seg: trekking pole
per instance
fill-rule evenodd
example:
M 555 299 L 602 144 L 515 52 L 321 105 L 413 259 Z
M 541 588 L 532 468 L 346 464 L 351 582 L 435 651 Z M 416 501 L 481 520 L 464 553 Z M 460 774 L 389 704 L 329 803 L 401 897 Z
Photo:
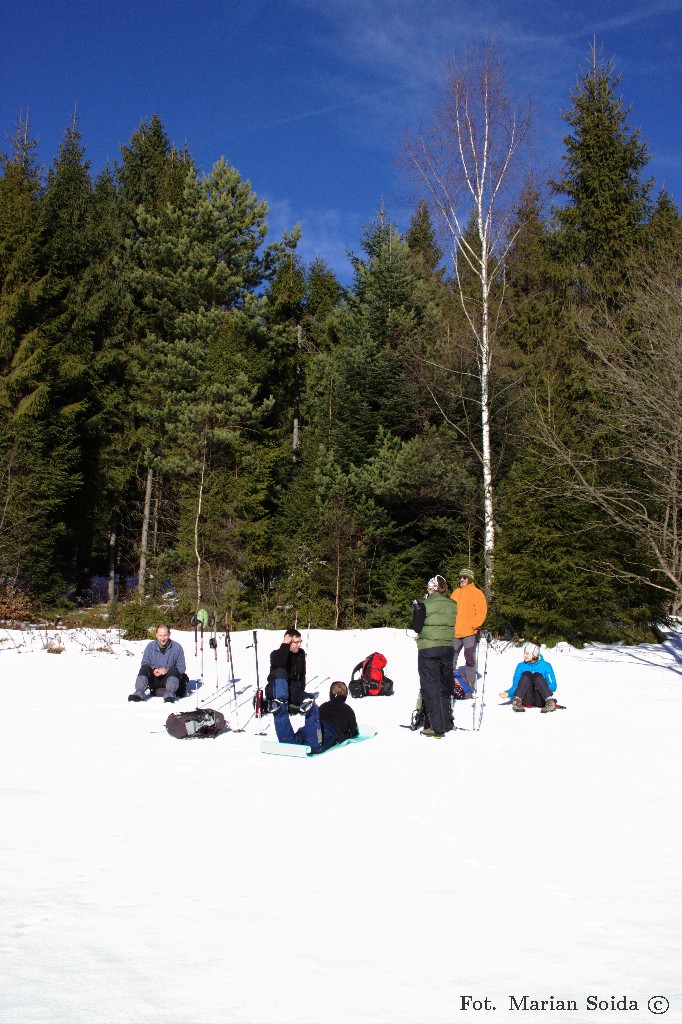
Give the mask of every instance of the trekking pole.
M 477 635 L 477 639 L 475 647 L 475 693 L 474 700 L 472 704 L 472 731 L 476 731 L 476 714 L 479 700 L 478 669 L 479 643 L 480 635 Z
M 256 670 L 256 683 L 257 687 L 255 696 L 253 700 L 254 714 L 249 717 L 249 722 L 251 717 L 262 718 L 264 713 L 264 697 L 262 689 L 260 687 L 259 675 L 257 637 L 257 631 L 253 630 L 252 634 L 253 638 L 253 643 L 246 648 L 253 648 L 255 652 Z
M 215 691 L 217 695 L 219 689 L 218 682 L 218 663 L 217 640 L 217 634 L 216 613 L 214 612 L 210 618 L 211 636 L 209 640 L 209 646 L 214 652 L 215 678 Z
M 243 733 L 244 729 L 240 727 L 234 668 L 232 654 L 230 632 L 228 622 L 228 616 L 226 612 L 225 617 L 225 642 L 226 654 L 230 669 L 230 673 L 237 725 L 237 728 L 231 731 Z
M 203 687 L 204 663 L 204 628 L 208 625 L 209 619 L 207 611 L 202 608 L 196 614 L 196 618 L 199 628 L 199 649 L 200 671 L 197 690 L 197 695 L 199 687 Z M 197 708 L 198 706 L 198 695 L 197 697 Z M 195 647 L 196 649 L 196 640 Z
M 485 631 L 484 638 L 486 641 L 486 649 L 481 689 L 481 701 L 477 729 L 476 731 L 480 731 L 482 721 L 484 705 L 485 685 L 487 673 L 488 655 L 492 637 L 489 631 Z
M 198 639 L 198 616 L 194 613 L 191 619 L 191 623 L 194 627 L 195 664 L 195 674 L 197 675 L 197 679 L 195 679 L 195 690 L 198 694 L 198 685 L 199 681 L 198 677 L 199 673 Z M 198 695 L 197 696 L 197 707 L 198 705 Z

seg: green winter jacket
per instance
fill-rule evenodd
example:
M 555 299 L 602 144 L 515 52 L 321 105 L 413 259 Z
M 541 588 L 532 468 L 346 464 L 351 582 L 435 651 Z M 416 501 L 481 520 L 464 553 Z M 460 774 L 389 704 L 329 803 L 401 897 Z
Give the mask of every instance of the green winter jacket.
M 451 646 L 453 642 L 453 636 L 454 626 L 457 614 L 457 604 L 447 596 L 438 592 L 430 593 L 424 603 L 426 614 L 424 624 L 417 638 L 417 646 L 420 651 L 431 648 Z

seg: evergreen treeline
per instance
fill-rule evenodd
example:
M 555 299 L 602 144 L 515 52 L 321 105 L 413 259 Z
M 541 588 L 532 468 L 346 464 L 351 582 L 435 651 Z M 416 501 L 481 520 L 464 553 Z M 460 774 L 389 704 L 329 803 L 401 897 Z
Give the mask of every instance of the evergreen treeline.
M 109 602 L 129 596 L 157 598 L 168 580 L 180 596 L 175 618 L 189 615 L 201 603 L 229 614 L 233 625 L 282 625 L 294 618 L 327 627 L 404 625 L 411 600 L 435 571 L 453 580 L 462 564 L 483 567 L 479 421 L 476 365 L 460 293 L 446 268 L 429 208 L 420 201 L 403 236 L 383 210 L 365 230 L 351 288 L 344 288 L 320 258 L 305 266 L 296 252 L 298 233 L 269 241 L 266 204 L 224 159 L 202 175 L 188 150 L 175 148 L 157 114 L 135 131 L 116 165 L 93 178 L 75 119 L 46 175 L 40 172 L 28 124 L 20 123 L 2 160 L 0 183 L 0 582 L 50 602 L 87 599 L 91 576 L 107 577 Z M 613 66 L 593 60 L 572 95 L 561 171 L 554 182 L 528 182 L 518 201 L 496 325 L 491 404 L 497 541 L 490 625 L 513 636 L 641 639 L 661 616 L 680 610 L 680 484 L 682 437 L 679 391 L 682 222 L 672 199 L 646 179 L 647 145 L 629 126 Z

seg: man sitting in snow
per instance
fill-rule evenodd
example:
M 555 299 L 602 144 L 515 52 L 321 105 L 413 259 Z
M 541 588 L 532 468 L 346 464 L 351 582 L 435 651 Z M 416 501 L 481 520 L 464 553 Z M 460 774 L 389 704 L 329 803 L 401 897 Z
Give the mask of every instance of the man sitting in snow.
M 146 691 L 150 689 L 150 696 L 154 695 L 157 688 L 163 687 L 162 695 L 165 701 L 171 703 L 176 700 L 179 687 L 185 676 L 185 660 L 183 648 L 180 644 L 170 639 L 170 628 L 163 623 L 156 629 L 156 640 L 149 643 L 145 648 L 135 686 L 135 692 L 129 695 L 128 701 L 142 701 L 146 699 Z
M 276 695 L 274 685 L 277 679 L 286 681 L 288 685 L 287 695 L 291 712 L 299 710 L 304 700 L 310 696 L 305 691 L 306 669 L 306 657 L 305 652 L 302 648 L 302 637 L 300 631 L 291 626 L 285 633 L 282 644 L 270 656 L 270 670 L 265 691 L 266 700 L 271 703 Z
M 541 708 L 542 713 L 555 711 L 557 703 L 553 695 L 557 687 L 555 676 L 551 664 L 543 659 L 539 645 L 527 642 L 523 650 L 523 661 L 517 665 L 514 675 L 512 685 L 508 691 L 504 691 L 499 695 L 504 698 L 509 697 L 512 701 L 512 707 L 515 712 L 525 712 L 525 706 Z
M 286 680 L 277 677 L 274 681 L 275 695 L 271 703 L 274 714 L 275 728 L 279 742 L 308 745 L 313 753 L 321 753 L 336 744 L 341 743 L 358 735 L 358 728 L 355 713 L 347 703 L 348 687 L 343 681 L 336 681 L 331 684 L 329 701 L 318 707 L 313 698 L 304 698 L 300 709 L 305 715 L 305 724 L 294 733 L 289 717 L 288 702 L 288 689 Z

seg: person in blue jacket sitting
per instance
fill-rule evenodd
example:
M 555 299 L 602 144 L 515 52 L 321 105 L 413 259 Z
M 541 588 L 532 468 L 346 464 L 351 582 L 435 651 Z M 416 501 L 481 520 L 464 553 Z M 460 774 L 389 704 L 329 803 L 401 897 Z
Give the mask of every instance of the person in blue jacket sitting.
M 541 708 L 542 713 L 555 711 L 557 703 L 553 695 L 558 687 L 552 665 L 542 657 L 539 645 L 534 643 L 527 643 L 523 650 L 523 661 L 517 665 L 511 686 L 508 691 L 503 691 L 499 696 L 511 699 L 514 712 L 525 712 L 525 705 Z
M 156 630 L 156 639 L 148 644 L 145 648 L 135 685 L 135 692 L 129 695 L 128 701 L 139 702 L 146 700 L 147 689 L 152 697 L 159 689 L 165 702 L 173 703 L 180 696 L 184 696 L 187 679 L 184 652 L 182 647 L 178 642 L 171 640 L 169 626 L 161 623 Z

